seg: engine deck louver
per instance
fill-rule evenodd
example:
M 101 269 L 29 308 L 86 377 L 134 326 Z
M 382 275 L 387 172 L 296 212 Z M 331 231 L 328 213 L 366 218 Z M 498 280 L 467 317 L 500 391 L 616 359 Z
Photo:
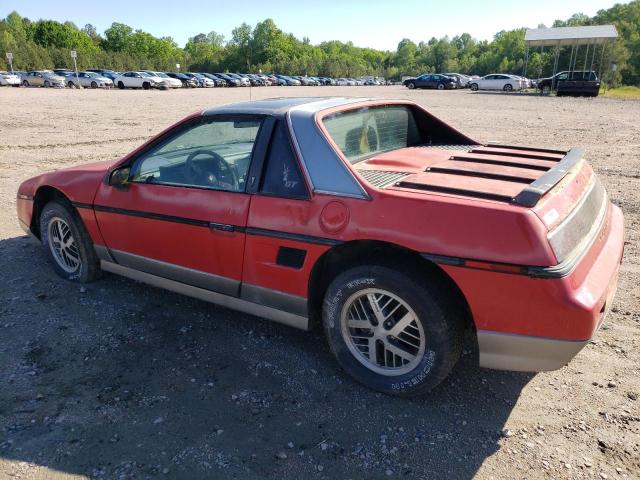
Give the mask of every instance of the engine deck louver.
M 358 172 L 372 185 L 379 188 L 384 188 L 394 184 L 404 178 L 410 175 L 409 173 L 399 172 L 386 171 L 372 170 L 359 170 Z

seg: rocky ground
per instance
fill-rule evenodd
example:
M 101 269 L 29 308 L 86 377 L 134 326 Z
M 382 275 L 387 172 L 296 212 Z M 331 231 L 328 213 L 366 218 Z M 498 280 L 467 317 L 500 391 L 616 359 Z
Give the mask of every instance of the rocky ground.
M 61 281 L 48 266 L 40 247 L 21 233 L 15 215 L 16 188 L 22 180 L 44 171 L 96 160 L 116 159 L 183 115 L 207 106 L 248 99 L 249 89 L 162 91 L 84 91 L 2 88 L 0 96 L 0 366 L 0 478 L 107 479 L 172 478 L 329 478 L 483 478 L 638 478 L 640 474 L 640 254 L 640 102 L 605 99 L 541 98 L 533 95 L 405 90 L 401 87 L 253 88 L 253 98 L 290 95 L 356 95 L 413 99 L 474 138 L 552 147 L 582 146 L 626 218 L 626 250 L 615 306 L 604 327 L 572 363 L 558 371 L 533 375 L 479 369 L 473 348 L 468 348 L 452 375 L 426 399 L 412 400 L 390 398 L 365 389 L 344 374 L 332 358 L 320 332 L 305 333 L 113 276 L 85 286 Z

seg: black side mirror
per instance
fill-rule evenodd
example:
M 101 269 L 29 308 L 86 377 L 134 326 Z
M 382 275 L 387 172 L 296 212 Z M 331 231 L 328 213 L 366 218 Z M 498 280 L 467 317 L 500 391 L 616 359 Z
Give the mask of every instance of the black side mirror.
M 109 178 L 109 185 L 113 186 L 120 189 L 126 189 L 128 186 L 130 178 L 130 167 L 123 167 L 113 171 Z

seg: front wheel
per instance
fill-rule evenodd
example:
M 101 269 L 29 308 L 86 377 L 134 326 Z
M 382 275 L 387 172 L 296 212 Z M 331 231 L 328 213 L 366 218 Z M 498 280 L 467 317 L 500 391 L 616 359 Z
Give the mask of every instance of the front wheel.
M 463 317 L 452 295 L 439 286 L 441 282 L 429 282 L 419 273 L 402 273 L 394 268 L 378 265 L 371 265 L 352 268 L 336 277 L 327 290 L 323 307 L 323 324 L 330 348 L 343 368 L 358 381 L 372 389 L 388 394 L 403 396 L 413 396 L 427 393 L 437 385 L 449 374 L 459 357 L 462 349 Z
M 29 87 L 29 82 L 27 80 L 23 80 L 22 85 L 25 87 Z
M 51 86 L 49 81 L 45 81 L 44 83 L 44 87 L 47 88 L 49 88 Z
M 97 82 L 93 81 L 91 83 L 91 87 L 92 89 L 96 89 L 98 86 Z
M 477 83 L 473 83 L 470 85 L 470 89 L 473 91 L 478 91 L 479 87 Z
M 75 84 L 71 81 L 69 81 L 67 85 L 68 87 L 68 88 L 72 89 L 75 88 Z
M 416 87 L 415 83 L 413 82 L 409 82 L 407 85 L 408 88 L 411 89 L 415 89 Z
M 124 89 L 125 87 L 122 81 L 119 81 L 117 85 L 119 89 Z
M 505 84 L 503 88 L 503 89 L 505 92 L 509 92 L 513 91 L 513 86 L 510 84 Z
M 142 84 L 142 88 L 145 90 L 149 90 L 151 86 L 149 82 L 145 82 Z
M 440 82 L 437 86 L 438 91 L 439 90 L 443 90 L 445 89 L 445 85 L 441 83 Z
M 77 212 L 69 205 L 56 201 L 52 201 L 45 206 L 40 217 L 40 235 L 42 243 L 56 273 L 63 278 L 67 280 L 85 283 L 99 278 L 101 273 L 98 260 L 90 238 Z

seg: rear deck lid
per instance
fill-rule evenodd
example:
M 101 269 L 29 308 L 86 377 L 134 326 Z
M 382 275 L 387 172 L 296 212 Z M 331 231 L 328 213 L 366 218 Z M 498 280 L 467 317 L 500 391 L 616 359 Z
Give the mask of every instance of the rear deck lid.
M 396 152 L 372 159 L 358 166 L 358 171 L 364 178 L 375 186 L 386 188 L 391 187 L 505 202 L 526 207 L 534 207 L 546 193 L 553 189 L 582 159 L 583 151 L 575 148 L 568 151 L 494 144 L 467 147 L 463 149 L 435 146 L 411 148 L 411 154 Z M 389 181 L 381 185 L 380 179 Z

